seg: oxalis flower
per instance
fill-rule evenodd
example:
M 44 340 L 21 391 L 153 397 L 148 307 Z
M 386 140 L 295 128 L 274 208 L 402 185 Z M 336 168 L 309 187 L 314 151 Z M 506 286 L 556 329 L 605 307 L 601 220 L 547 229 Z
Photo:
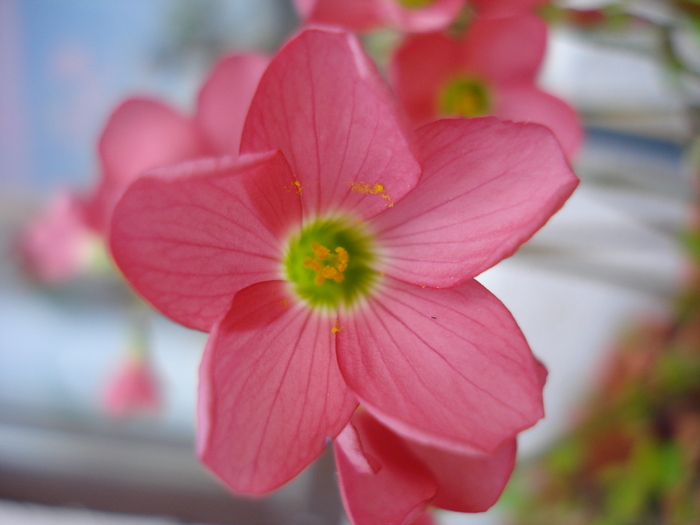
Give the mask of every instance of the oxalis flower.
M 462 38 L 457 40 L 447 34 L 434 33 L 409 37 L 395 52 L 389 68 L 390 77 L 399 99 L 416 126 L 444 116 L 459 116 L 470 117 L 492 115 L 508 120 L 540 123 L 552 129 L 570 160 L 574 157 L 581 143 L 583 134 L 576 111 L 564 101 L 538 88 L 535 82 L 545 54 L 547 42 L 547 24 L 531 14 L 500 18 L 476 18 L 471 22 Z
M 417 443 L 459 453 L 492 452 L 543 416 L 541 370 L 510 312 L 473 277 L 515 251 L 563 204 L 578 183 L 551 132 L 540 125 L 505 123 L 492 118 L 441 120 L 409 133 L 383 80 L 353 34 L 339 30 L 315 28 L 303 31 L 282 48 L 264 73 L 250 107 L 241 139 L 241 156 L 206 159 L 157 170 L 131 184 L 118 204 L 112 220 L 111 247 L 115 260 L 134 287 L 164 314 L 189 327 L 211 332 L 200 369 L 197 440 L 200 458 L 235 491 L 261 494 L 282 485 L 308 465 L 347 424 L 358 404 L 387 428 Z

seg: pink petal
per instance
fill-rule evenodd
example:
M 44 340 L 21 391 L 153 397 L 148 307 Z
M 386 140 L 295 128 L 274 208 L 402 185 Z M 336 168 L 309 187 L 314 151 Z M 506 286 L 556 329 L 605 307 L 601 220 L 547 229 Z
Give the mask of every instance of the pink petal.
M 96 228 L 106 232 L 113 207 L 128 184 L 145 171 L 157 167 L 199 157 L 204 154 L 203 146 L 194 125 L 191 121 L 158 101 L 147 99 L 130 99 L 121 104 L 111 115 L 99 141 L 99 152 L 102 166 L 103 178 L 92 200 L 92 217 Z
M 456 41 L 441 33 L 409 37 L 396 51 L 391 62 L 389 72 L 397 97 L 414 123 L 421 124 L 435 119 L 438 112 L 438 99 L 440 91 L 449 78 L 459 72 L 459 62 L 460 48 Z
M 556 140 L 546 128 L 533 124 L 516 124 L 491 118 L 443 120 L 427 125 L 416 131 L 423 148 L 424 175 L 418 187 L 395 206 L 369 221 L 386 253 L 386 272 L 396 278 L 417 284 L 438 287 L 455 286 L 475 276 L 511 254 L 528 239 L 560 208 L 576 187 L 578 180 L 569 167 Z
M 469 0 L 479 15 L 485 16 L 496 17 L 512 16 L 529 12 L 542 5 L 546 4 L 550 0 Z
M 517 446 L 514 438 L 505 442 L 491 454 L 457 454 L 437 448 L 423 446 L 414 442 L 407 441 L 409 448 L 430 470 L 437 481 L 438 487 L 436 496 L 432 503 L 436 507 L 459 512 L 483 512 L 495 504 L 503 491 L 511 475 L 515 464 Z
M 484 77 L 501 88 L 523 83 L 533 84 L 537 76 L 546 50 L 547 32 L 547 24 L 541 19 L 531 15 L 505 18 L 476 18 L 469 27 L 462 42 L 462 66 L 466 72 Z
M 525 122 L 533 122 L 545 125 L 550 128 L 557 138 L 568 159 L 574 159 L 583 141 L 583 132 L 577 112 L 564 101 L 534 87 L 522 86 L 502 91 L 495 115 L 502 119 Z
M 397 525 L 413 523 L 435 494 L 436 486 L 429 472 L 407 449 L 400 438 L 381 425 L 364 411 L 358 411 L 335 443 L 335 450 L 341 494 L 348 517 L 353 525 Z M 358 455 L 358 451 L 344 437 L 348 432 L 358 436 L 363 452 L 373 461 L 378 462 L 379 468 L 375 472 L 358 467 L 358 462 L 352 458 Z
M 382 465 L 379 460 L 364 448 L 360 435 L 356 427 L 350 422 L 336 438 L 335 443 L 342 450 L 345 461 L 349 462 L 352 466 L 353 471 L 363 474 L 376 474 L 382 469 Z
M 328 438 L 334 438 L 347 423 L 357 403 L 343 381 L 337 366 L 335 352 L 334 319 L 314 312 L 294 300 L 286 291 L 287 282 L 270 281 L 256 284 L 237 293 L 229 312 L 215 327 L 209 340 L 200 372 L 200 389 L 199 418 L 204 423 L 198 447 L 202 461 L 233 489 L 242 492 L 260 494 L 276 488 L 291 479 L 322 452 Z
M 335 25 L 362 32 L 377 28 L 382 25 L 383 20 L 380 11 L 380 0 L 294 0 L 297 10 L 306 23 Z
M 405 31 L 412 32 L 426 32 L 444 29 L 454 21 L 464 5 L 465 0 L 436 0 L 426 7 L 422 8 L 405 8 L 396 0 L 383 0 L 381 6 L 383 10 L 383 18 L 391 25 Z
M 242 138 L 241 151 L 246 152 L 281 149 L 301 185 L 301 194 L 305 215 L 314 215 L 337 210 L 351 212 L 361 219 L 375 215 L 403 197 L 418 181 L 420 170 L 407 141 L 404 127 L 397 117 L 395 102 L 372 62 L 361 49 L 361 45 L 355 37 L 339 30 L 317 28 L 303 31 L 283 48 L 272 61 L 262 78 L 252 103 Z
M 128 189 L 114 212 L 111 249 L 115 260 L 133 287 L 165 315 L 186 326 L 207 331 L 229 308 L 233 297 L 239 290 L 256 282 L 279 278 L 282 240 L 301 219 L 300 203 L 289 167 L 280 153 L 255 156 L 245 156 L 236 161 L 229 158 L 202 160 L 162 169 L 138 180 Z
M 218 155 L 229 154 L 238 155 L 243 125 L 252 99 L 260 79 L 268 63 L 268 58 L 252 53 L 227 56 L 218 62 L 200 91 L 195 121 L 211 153 Z
M 341 371 L 348 385 L 365 408 L 384 424 L 401 435 L 424 444 L 462 453 L 472 453 L 476 450 L 490 452 L 522 430 L 531 426 L 543 416 L 542 389 L 536 361 L 515 321 L 502 303 L 476 281 L 470 281 L 459 287 L 446 290 L 416 287 L 386 277 L 382 286 L 362 309 L 339 316 L 338 357 Z

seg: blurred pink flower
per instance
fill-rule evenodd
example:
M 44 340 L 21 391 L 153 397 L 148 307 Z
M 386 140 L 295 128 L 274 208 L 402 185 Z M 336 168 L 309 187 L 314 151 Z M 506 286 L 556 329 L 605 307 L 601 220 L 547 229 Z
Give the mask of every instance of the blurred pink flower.
M 468 116 L 493 115 L 506 120 L 539 123 L 550 127 L 560 142 L 569 159 L 574 157 L 582 140 L 582 130 L 575 110 L 564 101 L 539 89 L 535 83 L 546 50 L 547 28 L 545 22 L 535 16 L 524 15 L 518 17 L 496 18 L 477 18 L 472 22 L 462 40 L 458 41 L 445 34 L 434 33 L 409 37 L 396 52 L 391 63 L 389 73 L 397 95 L 413 122 L 417 125 L 442 117 L 451 115 Z
M 307 23 L 336 25 L 361 32 L 388 26 L 409 32 L 425 32 L 443 29 L 453 22 L 465 4 L 465 0 L 302 0 L 295 0 L 295 4 L 303 20 Z
M 195 116 L 190 118 L 156 100 L 141 98 L 128 99 L 115 109 L 102 132 L 98 145 L 101 168 L 101 179 L 88 203 L 88 220 L 97 231 L 107 235 L 112 210 L 125 188 L 144 171 L 160 166 L 201 157 L 229 154 L 237 156 L 243 122 L 259 79 L 267 64 L 267 58 L 249 53 L 228 56 L 217 63 L 199 93 Z
M 358 409 L 348 425 L 334 442 L 342 499 L 352 525 L 363 525 L 417 523 L 430 519 L 425 510 L 428 505 L 458 512 L 483 512 L 492 506 L 500 496 L 514 468 L 517 447 L 515 438 L 507 439 L 491 453 L 463 453 L 426 445 L 402 437 L 385 426 L 365 411 Z
M 85 205 L 76 195 L 63 191 L 52 198 L 44 212 L 32 220 L 20 233 L 15 244 L 23 267 L 28 274 L 39 282 L 56 285 L 67 282 L 84 270 L 90 259 L 91 248 L 95 235 L 87 225 L 85 219 Z
M 115 370 L 107 383 L 104 394 L 104 408 L 109 415 L 117 418 L 121 418 L 141 413 L 157 413 L 161 407 L 160 386 L 147 360 L 141 356 L 129 355 L 127 359 Z
M 41 282 L 54 285 L 67 282 L 85 270 L 101 238 L 108 233 L 110 217 L 114 206 L 128 184 L 148 169 L 189 159 L 227 154 L 237 156 L 243 123 L 257 84 L 267 64 L 267 58 L 249 53 L 228 56 L 217 63 L 199 93 L 196 113 L 193 118 L 186 117 L 157 100 L 142 98 L 128 99 L 116 108 L 108 120 L 99 141 L 99 153 L 102 177 L 89 197 L 82 199 L 66 192 L 57 195 L 44 213 L 35 219 L 21 232 L 17 244 L 22 263 L 29 274 Z
M 540 125 L 504 123 L 492 118 L 440 120 L 411 133 L 403 125 L 394 98 L 357 39 L 345 31 L 319 28 L 303 31 L 284 46 L 263 75 L 246 119 L 239 158 L 204 159 L 157 170 L 131 184 L 115 209 L 111 237 L 112 255 L 132 285 L 161 312 L 188 327 L 211 332 L 200 369 L 197 447 L 202 460 L 236 492 L 265 493 L 287 482 L 321 453 L 328 437 L 334 438 L 346 426 L 359 401 L 372 416 L 407 439 L 460 454 L 493 451 L 543 416 L 540 369 L 509 310 L 472 278 L 514 252 L 558 210 L 578 183 L 551 132 Z

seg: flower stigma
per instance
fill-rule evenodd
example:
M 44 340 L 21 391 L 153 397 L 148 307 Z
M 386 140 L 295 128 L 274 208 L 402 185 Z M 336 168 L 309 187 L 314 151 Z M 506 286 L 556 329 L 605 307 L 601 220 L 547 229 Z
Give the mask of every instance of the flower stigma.
M 448 80 L 444 85 L 438 97 L 438 108 L 441 115 L 448 116 L 453 116 L 470 117 L 483 116 L 489 113 L 491 106 L 490 93 L 487 85 L 482 81 L 476 78 L 464 75 L 459 75 Z
M 370 293 L 379 275 L 374 268 L 377 261 L 373 247 L 373 240 L 362 225 L 346 218 L 336 217 L 323 217 L 307 223 L 300 232 L 290 237 L 283 260 L 283 270 L 285 279 L 289 281 L 295 294 L 310 306 L 328 309 L 353 306 L 357 301 Z

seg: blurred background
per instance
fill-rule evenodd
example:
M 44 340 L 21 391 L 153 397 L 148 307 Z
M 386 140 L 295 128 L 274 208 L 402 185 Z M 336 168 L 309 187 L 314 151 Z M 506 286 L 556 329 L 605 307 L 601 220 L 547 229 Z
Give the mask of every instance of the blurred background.
M 267 498 L 253 500 L 232 496 L 199 465 L 193 452 L 196 374 L 206 335 L 184 329 L 153 313 L 143 326 L 144 311 L 112 272 L 92 273 L 60 286 L 43 287 L 25 276 L 16 253 L 17 234 L 61 189 L 88 190 L 98 173 L 95 143 L 109 113 L 127 95 L 152 95 L 191 115 L 197 90 L 213 62 L 224 53 L 247 48 L 272 53 L 300 23 L 290 2 L 279 0 L 0 0 L 0 248 L 3 254 L 0 272 L 0 524 L 163 524 L 172 523 L 329 525 L 343 523 L 332 456 L 327 453 L 292 483 Z M 525 464 L 547 451 L 571 428 L 585 399 L 596 389 L 616 342 L 629 327 L 645 320 L 666 318 L 682 284 L 693 274 L 682 240 L 694 218 L 696 172 L 690 152 L 698 111 L 695 79 L 669 73 L 666 63 L 653 53 L 654 36 L 642 30 L 612 35 L 553 26 L 541 85 L 572 103 L 580 112 L 586 128 L 586 143 L 574 167 L 583 184 L 564 208 L 521 252 L 478 278 L 512 310 L 536 354 L 551 371 L 545 391 L 547 418 L 521 436 L 519 458 Z M 106 387 L 135 340 L 145 345 L 161 394 L 159 411 L 114 418 L 105 407 Z M 437 516 L 444 525 L 505 523 L 507 513 L 500 505 L 484 515 L 441 513 Z M 645 15 L 665 20 L 656 2 L 636 2 Z M 574 2 L 576 7 L 597 7 L 600 2 Z

